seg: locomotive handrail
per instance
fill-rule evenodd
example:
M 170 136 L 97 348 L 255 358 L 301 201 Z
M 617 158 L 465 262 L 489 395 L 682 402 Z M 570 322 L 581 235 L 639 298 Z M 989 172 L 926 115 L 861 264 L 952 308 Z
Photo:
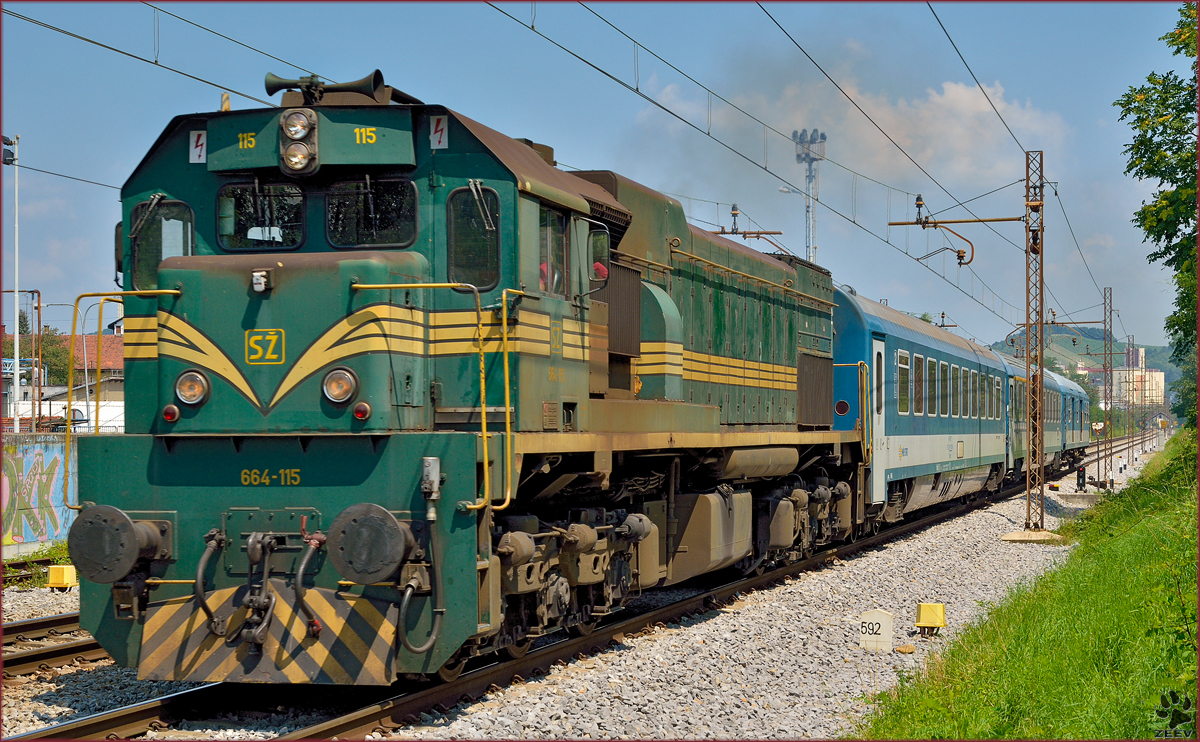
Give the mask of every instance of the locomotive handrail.
M 685 257 L 743 277 L 761 283 L 777 288 L 781 290 L 827 306 L 832 308 L 839 305 L 831 301 L 819 298 L 780 284 L 727 267 L 684 251 L 672 248 L 670 253 L 680 255 Z
M 479 292 L 476 286 L 466 283 L 441 282 L 441 283 L 351 284 L 351 290 L 445 289 L 470 290 L 474 296 L 477 324 L 479 351 L 481 418 L 482 451 L 484 463 L 484 496 L 481 502 L 465 505 L 465 509 L 469 511 L 479 510 L 489 506 L 491 502 L 490 469 L 490 460 L 488 454 L 488 438 L 486 418 L 486 370 L 484 344 L 483 315 Z
M 68 366 L 67 405 L 67 410 L 70 411 L 73 392 L 74 350 L 78 316 L 78 307 L 81 300 L 87 298 L 136 296 L 140 297 L 163 296 L 178 296 L 182 294 L 181 290 L 169 289 L 157 289 L 153 290 L 143 290 L 108 292 L 96 292 L 80 294 L 75 301 L 71 337 L 68 356 L 71 361 Z M 82 505 L 70 505 L 69 496 L 70 441 L 72 428 L 69 413 L 66 427 L 63 486 L 63 503 L 68 509 L 76 511 L 82 510 Z M 98 347 L 102 344 L 98 337 Z M 85 411 L 87 406 L 85 399 Z
M 493 508 L 494 511 L 506 509 L 511 503 L 513 493 L 512 476 L 514 448 L 511 415 L 511 390 L 509 356 L 508 309 L 507 298 L 509 294 L 522 297 L 526 296 L 525 292 L 519 290 L 506 288 L 501 291 L 502 346 L 505 400 L 504 406 L 506 439 L 505 466 L 506 481 L 505 498 L 502 504 Z
M 624 252 L 612 248 L 611 252 L 617 256 L 631 261 L 638 262 L 669 272 L 674 272 L 675 269 L 671 266 Z
M 100 406 L 102 387 L 100 376 L 102 369 L 102 360 L 103 344 L 102 339 L 103 317 L 103 307 L 106 302 L 123 304 L 123 300 L 119 298 L 104 297 L 100 299 L 98 310 L 98 323 L 96 363 L 96 380 L 95 425 L 94 432 L 99 435 L 100 423 Z
M 870 466 L 872 457 L 873 426 L 869 408 L 869 402 L 866 390 L 870 388 L 869 381 L 869 366 L 864 360 L 856 363 L 833 364 L 834 367 L 858 367 L 859 387 L 860 421 L 862 429 L 865 434 L 867 443 L 864 456 L 864 466 Z

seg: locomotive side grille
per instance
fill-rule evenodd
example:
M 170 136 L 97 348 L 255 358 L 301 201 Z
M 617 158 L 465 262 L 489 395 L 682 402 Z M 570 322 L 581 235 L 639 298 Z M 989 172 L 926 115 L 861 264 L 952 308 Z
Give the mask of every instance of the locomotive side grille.
M 606 302 L 609 308 L 608 316 L 609 328 L 608 353 L 633 357 L 640 357 L 641 335 L 641 271 L 619 263 L 613 262 L 610 267 L 610 273 L 608 281 L 604 288 L 593 295 L 596 300 Z
M 800 352 L 798 362 L 797 387 L 798 395 L 797 421 L 800 426 L 811 428 L 815 427 L 828 428 L 832 426 L 833 420 L 833 359 L 814 356 Z

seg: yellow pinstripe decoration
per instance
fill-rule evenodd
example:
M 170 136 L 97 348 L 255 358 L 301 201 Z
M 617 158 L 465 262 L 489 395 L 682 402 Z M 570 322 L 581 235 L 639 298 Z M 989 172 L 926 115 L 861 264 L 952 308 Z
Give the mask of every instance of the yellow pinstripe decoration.
M 225 379 L 256 406 L 261 406 L 258 397 L 241 371 L 230 357 L 201 331 L 176 315 L 160 310 L 157 315 L 158 327 L 158 349 L 160 355 L 177 358 L 185 362 L 206 368 Z
M 139 360 L 154 359 L 158 358 L 157 316 L 136 316 L 126 315 L 123 322 L 124 332 L 123 338 L 125 358 Z
M 764 389 L 795 390 L 797 381 L 797 370 L 792 367 L 720 356 L 684 350 L 681 343 L 656 342 L 644 342 L 641 346 L 641 356 L 638 362 L 638 374 L 643 375 L 679 375 L 686 381 L 708 382 Z
M 419 310 L 387 304 L 377 304 L 362 309 L 339 321 L 306 349 L 277 388 L 268 406 L 272 407 L 304 380 L 325 366 L 348 357 L 371 352 L 393 352 L 420 355 L 424 350 L 424 323 Z

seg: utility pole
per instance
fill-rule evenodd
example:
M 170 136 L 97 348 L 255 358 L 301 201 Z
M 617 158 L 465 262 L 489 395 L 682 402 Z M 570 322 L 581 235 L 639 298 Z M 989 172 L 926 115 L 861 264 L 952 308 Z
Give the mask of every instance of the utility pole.
M 806 212 L 806 248 L 805 257 L 807 261 L 815 263 L 817 250 L 816 239 L 816 211 L 814 202 L 818 197 L 819 180 L 818 163 L 825 158 L 825 148 L 827 135 L 814 128 L 810 135 L 807 129 L 799 133 L 793 131 L 792 138 L 796 145 L 796 162 L 806 166 L 806 188 L 804 192 Z
M 1043 358 L 1044 304 L 1043 245 L 1043 208 L 1044 202 L 1043 151 L 1028 151 L 1026 155 L 1026 301 L 1025 346 L 1027 445 L 1026 478 L 1027 512 L 1025 531 L 1044 531 L 1044 493 L 1045 487 L 1043 461 L 1044 441 L 1043 419 L 1044 385 Z
M 1105 394 L 1105 416 L 1104 437 L 1102 441 L 1103 454 L 1101 458 L 1102 466 L 1102 479 L 1108 488 L 1113 484 L 1112 471 L 1112 455 L 1113 451 L 1112 430 L 1113 382 L 1112 316 L 1112 287 L 1105 287 L 1103 293 L 1104 315 L 1104 352 L 1103 361 Z
M 19 278 L 19 185 L 18 176 L 19 134 L 11 139 L 2 137 L 3 145 L 13 147 L 13 150 L 3 152 L 3 162 L 14 167 L 14 264 L 13 268 L 14 282 L 14 330 L 13 334 L 14 344 L 14 362 L 12 396 L 12 412 L 14 420 L 14 433 L 20 433 L 19 403 L 20 399 L 20 340 L 19 323 L 20 305 Z

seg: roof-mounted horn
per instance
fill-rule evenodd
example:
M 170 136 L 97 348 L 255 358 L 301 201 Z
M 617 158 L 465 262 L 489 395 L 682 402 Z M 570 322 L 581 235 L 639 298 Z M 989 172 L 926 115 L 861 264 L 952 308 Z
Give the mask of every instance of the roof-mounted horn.
M 378 100 L 384 97 L 384 78 L 379 69 L 359 80 L 345 83 L 327 84 L 314 75 L 292 80 L 284 79 L 268 72 L 265 79 L 265 88 L 268 95 L 273 95 L 279 91 L 297 89 L 303 94 L 305 105 L 318 105 L 325 94 L 340 92 L 357 93 Z

